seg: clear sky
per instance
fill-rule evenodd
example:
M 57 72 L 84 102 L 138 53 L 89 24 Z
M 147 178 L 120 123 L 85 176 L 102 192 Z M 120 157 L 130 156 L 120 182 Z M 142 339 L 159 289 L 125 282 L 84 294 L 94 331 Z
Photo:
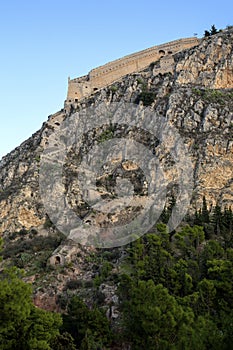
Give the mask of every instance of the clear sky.
M 233 24 L 233 0 L 224 0 L 216 2 L 212 0 L 201 1 L 197 0 L 190 2 L 186 0 L 169 1 L 137 0 L 96 0 L 1 0 L 0 5 L 0 45 L 1 49 L 0 60 L 0 158 L 17 146 L 39 129 L 49 115 L 61 109 L 66 96 L 68 75 L 73 78 L 86 74 L 91 69 L 128 54 L 165 42 L 185 37 L 189 37 L 197 33 L 199 37 L 213 24 L 219 29 Z

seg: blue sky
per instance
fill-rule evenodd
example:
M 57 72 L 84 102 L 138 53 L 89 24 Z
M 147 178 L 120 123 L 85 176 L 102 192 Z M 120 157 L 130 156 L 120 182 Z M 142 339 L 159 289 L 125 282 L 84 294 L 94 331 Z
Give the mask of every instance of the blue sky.
M 232 0 L 223 0 L 216 3 L 212 1 L 177 1 L 127 0 L 123 1 L 87 0 L 40 0 L 34 1 L 30 0 L 2 0 L 0 4 L 0 91 L 0 158 L 18 145 L 38 130 L 49 115 L 61 109 L 66 96 L 68 75 L 72 78 L 88 73 L 90 69 L 139 50 L 168 41 L 184 37 L 189 37 L 196 33 L 201 37 L 205 29 L 209 29 L 213 23 L 219 29 L 233 24 L 233 5 Z

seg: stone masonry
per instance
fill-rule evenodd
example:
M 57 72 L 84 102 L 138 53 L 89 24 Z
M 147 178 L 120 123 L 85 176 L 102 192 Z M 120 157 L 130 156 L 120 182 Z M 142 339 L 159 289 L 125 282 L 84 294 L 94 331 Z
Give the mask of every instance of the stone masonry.
M 73 79 L 68 78 L 68 89 L 67 98 L 65 102 L 65 105 L 80 101 L 82 98 L 87 97 L 99 89 L 104 87 L 117 81 L 125 75 L 140 71 L 152 63 L 162 58 L 161 65 L 161 72 L 169 71 L 171 64 L 172 66 L 173 59 L 172 55 L 182 50 L 196 46 L 199 44 L 200 40 L 194 36 L 190 38 L 186 38 L 173 41 L 160 45 L 152 47 L 110 62 L 104 65 L 91 70 L 88 75 Z

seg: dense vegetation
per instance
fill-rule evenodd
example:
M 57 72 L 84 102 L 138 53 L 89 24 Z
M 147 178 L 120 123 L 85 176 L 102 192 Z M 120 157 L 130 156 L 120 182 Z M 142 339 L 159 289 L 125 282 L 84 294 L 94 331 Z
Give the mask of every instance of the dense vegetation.
M 59 333 L 59 328 L 62 323 L 61 315 L 47 312 L 37 308 L 33 305 L 31 297 L 32 291 L 30 286 L 22 281 L 20 269 L 15 268 L 11 268 L 9 269 L 2 269 L 0 277 L 0 348 L 3 350 L 22 350 L 39 349 L 43 350 L 50 349 L 50 342 L 54 341 Z
M 102 306 L 104 300 L 89 307 L 75 291 L 70 298 L 66 307 L 66 312 L 62 315 L 41 310 L 33 305 L 31 287 L 22 281 L 21 271 L 16 268 L 4 268 L 0 273 L 0 349 L 24 350 L 31 349 L 85 350 L 90 349 L 121 349 L 124 343 L 130 345 L 132 349 L 199 349 L 233 349 L 233 337 L 233 215 L 231 209 L 214 207 L 210 216 L 204 197 L 202 209 L 191 218 L 187 218 L 177 232 L 167 233 L 165 224 L 169 216 L 172 205 L 162 215 L 163 220 L 154 231 L 145 235 L 125 248 L 126 256 L 121 262 L 121 267 L 117 276 L 111 276 L 112 258 L 115 254 L 113 250 L 98 252 L 101 257 L 101 273 L 94 283 L 96 292 L 100 284 L 110 276 L 118 286 L 117 291 L 119 302 L 118 306 L 120 316 L 114 325 L 110 324 Z M 74 290 L 80 285 L 72 280 L 66 287 Z

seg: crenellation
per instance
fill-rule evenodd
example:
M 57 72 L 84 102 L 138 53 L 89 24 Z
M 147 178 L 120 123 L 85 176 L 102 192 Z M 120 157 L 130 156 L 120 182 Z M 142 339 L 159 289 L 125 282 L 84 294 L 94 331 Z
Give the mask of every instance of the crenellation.
M 88 75 L 84 75 L 86 76 L 82 76 L 77 78 L 72 79 L 73 82 L 82 82 L 86 80 L 86 82 L 89 78 L 89 76 Z M 69 77 L 68 80 L 69 81 L 71 81 Z
M 152 63 L 161 59 L 160 67 L 155 71 L 155 75 L 159 73 L 159 68 L 161 73 L 164 73 L 171 70 L 173 65 L 173 57 L 171 60 L 172 55 L 187 48 L 190 48 L 199 44 L 200 40 L 196 37 L 180 39 L 146 49 L 123 57 L 91 70 L 88 75 L 68 80 L 68 89 L 67 98 L 64 105 L 68 105 L 81 99 L 87 97 L 96 91 L 117 81 L 124 76 L 144 69 Z

